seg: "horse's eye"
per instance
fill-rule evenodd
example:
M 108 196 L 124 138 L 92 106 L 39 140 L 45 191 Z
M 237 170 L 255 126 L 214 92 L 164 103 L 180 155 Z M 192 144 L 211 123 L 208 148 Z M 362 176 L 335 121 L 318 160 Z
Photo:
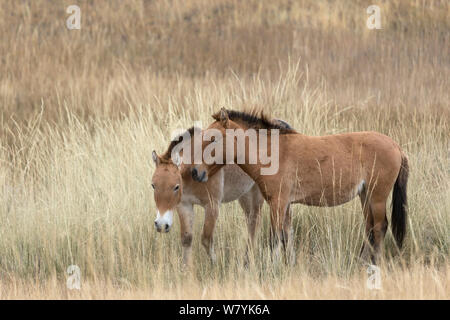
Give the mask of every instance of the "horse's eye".
M 211 141 L 211 142 L 215 142 L 216 138 L 215 140 L 215 136 L 212 136 Z
M 179 185 L 178 184 L 174 187 L 173 191 L 174 189 L 174 192 L 177 192 L 179 189 Z
M 152 183 L 151 185 L 153 189 L 155 189 L 155 185 Z

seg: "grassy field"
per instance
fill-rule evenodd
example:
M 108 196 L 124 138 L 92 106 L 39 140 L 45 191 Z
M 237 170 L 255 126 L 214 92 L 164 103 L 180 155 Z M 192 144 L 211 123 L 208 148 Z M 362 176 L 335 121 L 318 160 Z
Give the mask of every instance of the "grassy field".
M 81 30 L 67 30 L 65 9 L 73 2 L 3 0 L 0 4 L 0 215 L 0 299 L 47 298 L 253 299 L 450 299 L 450 57 L 450 7 L 447 1 L 284 1 L 214 1 L 200 0 L 170 1 L 77 1 L 81 9 Z M 217 264 L 211 265 L 199 241 L 204 212 L 197 210 L 193 245 L 194 267 L 190 273 L 181 269 L 181 246 L 177 219 L 170 234 L 158 234 L 152 226 L 156 213 L 150 181 L 154 169 L 150 151 L 164 152 L 174 128 L 186 128 L 200 120 L 205 127 L 212 121 L 211 114 L 223 106 L 232 109 L 261 108 L 274 117 L 285 119 L 301 133 L 316 135 L 373 129 L 390 136 L 402 146 L 410 160 L 409 209 L 405 246 L 401 253 L 395 250 L 390 230 L 386 236 L 384 258 L 381 264 L 382 290 L 367 290 L 366 266 L 357 259 L 363 239 L 363 220 L 359 200 L 334 208 L 317 208 L 295 205 L 293 222 L 297 264 L 290 266 L 275 264 L 270 260 L 268 209 L 265 205 L 253 264 L 247 270 L 242 265 L 247 235 L 244 216 L 236 202 L 222 207 L 215 235 Z M 372 4 L 380 5 L 382 30 L 368 30 L 366 8 Z M 67 268 L 74 263 L 81 269 L 81 291 L 66 289 Z

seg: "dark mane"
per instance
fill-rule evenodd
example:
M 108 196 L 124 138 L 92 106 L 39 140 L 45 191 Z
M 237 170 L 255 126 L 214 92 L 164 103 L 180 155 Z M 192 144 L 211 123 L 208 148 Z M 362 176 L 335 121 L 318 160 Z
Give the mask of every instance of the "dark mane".
M 295 129 L 294 129 L 288 124 L 284 121 L 275 119 L 271 119 L 265 115 L 263 111 L 258 112 L 257 110 L 251 111 L 246 111 L 226 110 L 227 113 L 230 120 L 237 122 L 241 122 L 250 128 L 257 129 L 278 129 L 280 132 L 280 134 L 285 134 L 296 133 Z M 217 121 L 221 120 L 220 119 L 220 111 L 211 116 Z
M 180 134 L 173 139 L 170 143 L 165 153 L 161 156 L 161 160 L 165 162 L 171 161 L 171 155 L 173 150 L 178 144 L 183 142 L 184 140 L 183 136 L 184 137 L 187 135 L 192 138 L 194 134 L 195 131 L 199 131 L 202 130 L 198 128 L 193 126 L 181 134 Z

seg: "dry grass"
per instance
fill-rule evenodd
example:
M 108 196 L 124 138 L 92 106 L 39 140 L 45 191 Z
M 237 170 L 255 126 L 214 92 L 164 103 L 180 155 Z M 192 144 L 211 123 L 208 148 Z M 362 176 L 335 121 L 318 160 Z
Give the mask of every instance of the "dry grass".
M 382 1 L 382 30 L 370 31 L 365 26 L 367 2 L 267 1 L 109 1 L 81 2 L 82 30 L 73 32 L 64 28 L 67 3 L 56 4 L 45 1 L 10 1 L 0 4 L 0 140 L 0 298 L 9 298 L 332 298 L 378 298 L 449 299 L 450 191 L 450 116 L 449 7 L 446 1 Z M 389 232 L 382 269 L 383 290 L 367 291 L 365 267 L 356 260 L 362 241 L 362 217 L 359 200 L 337 208 L 320 209 L 295 205 L 293 214 L 298 263 L 292 267 L 272 264 L 269 253 L 267 207 L 255 257 L 255 264 L 245 272 L 242 262 L 246 238 L 245 220 L 236 203 L 222 208 L 216 233 L 217 265 L 211 266 L 198 240 L 204 215 L 198 210 L 193 249 L 195 267 L 191 275 L 181 272 L 179 233 L 160 235 L 152 229 L 155 210 L 149 183 L 153 168 L 151 150 L 164 151 L 172 129 L 189 126 L 197 119 L 208 125 L 211 113 L 221 106 L 238 109 L 255 105 L 289 122 L 301 132 L 313 135 L 360 130 L 377 130 L 390 136 L 405 149 L 410 159 L 409 208 L 408 233 L 402 254 L 396 252 Z M 65 289 L 66 268 L 75 263 L 82 271 L 82 291 L 76 294 Z
M 369 290 L 366 286 L 367 273 L 362 272 L 349 279 L 333 276 L 329 276 L 319 279 L 313 278 L 307 273 L 294 272 L 285 278 L 278 278 L 268 282 L 259 283 L 252 274 L 252 270 L 246 271 L 239 276 L 223 283 L 210 279 L 202 282 L 186 275 L 175 277 L 173 286 L 134 286 L 124 279 L 113 283 L 109 281 L 83 281 L 83 285 L 80 291 L 67 289 L 63 281 L 53 278 L 45 282 L 14 280 L 7 284 L 0 287 L 0 299 L 14 299 L 18 297 L 25 299 L 171 299 L 235 299 L 239 300 L 254 299 L 396 299 L 447 299 L 450 288 L 446 275 L 450 270 L 439 271 L 432 267 L 428 267 L 418 264 L 413 268 L 393 270 L 382 270 L 387 273 L 382 280 L 382 286 L 380 290 Z

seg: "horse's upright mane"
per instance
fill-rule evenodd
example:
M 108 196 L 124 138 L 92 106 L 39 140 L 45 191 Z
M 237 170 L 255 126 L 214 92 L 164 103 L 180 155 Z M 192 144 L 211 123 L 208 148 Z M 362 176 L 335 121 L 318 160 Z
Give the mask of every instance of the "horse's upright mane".
M 171 161 L 171 155 L 173 150 L 176 146 L 184 141 L 184 137 L 187 135 L 192 138 L 195 132 L 198 132 L 202 129 L 193 126 L 177 136 L 171 141 L 165 153 L 160 157 L 163 162 L 167 162 Z
M 282 135 L 283 134 L 296 133 L 296 131 L 285 122 L 281 120 L 271 119 L 262 111 L 255 110 L 249 111 L 224 110 L 227 112 L 229 120 L 240 122 L 246 125 L 250 128 L 257 129 L 278 129 Z M 218 121 L 220 120 L 220 111 L 211 116 Z

